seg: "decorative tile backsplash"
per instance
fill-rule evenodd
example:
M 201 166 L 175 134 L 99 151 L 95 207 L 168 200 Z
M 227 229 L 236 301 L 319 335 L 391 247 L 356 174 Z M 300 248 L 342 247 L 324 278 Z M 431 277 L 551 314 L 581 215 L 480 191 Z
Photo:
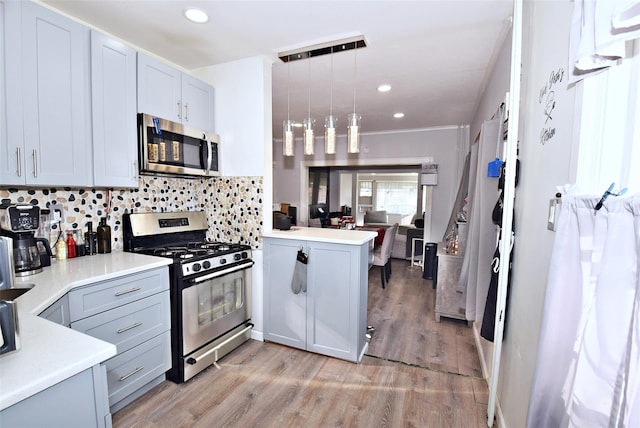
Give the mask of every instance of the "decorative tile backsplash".
M 71 188 L 27 189 L 0 188 L 0 199 L 2 203 L 29 203 L 38 205 L 42 208 L 59 209 L 63 214 L 62 230 L 73 229 L 86 230 L 86 224 L 91 220 L 95 229 L 101 217 L 105 217 L 112 230 L 112 249 L 122 251 L 122 214 L 129 212 L 164 212 L 201 210 L 206 212 L 209 226 L 208 236 L 211 240 L 225 242 L 244 243 L 256 248 L 261 247 L 263 200 L 263 177 L 220 177 L 204 179 L 195 179 L 141 176 L 139 189 L 75 189 Z

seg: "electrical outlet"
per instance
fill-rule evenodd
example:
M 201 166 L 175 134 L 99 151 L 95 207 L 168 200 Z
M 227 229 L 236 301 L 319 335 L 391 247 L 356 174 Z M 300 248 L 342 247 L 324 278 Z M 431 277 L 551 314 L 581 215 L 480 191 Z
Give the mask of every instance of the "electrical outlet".
M 61 224 L 63 220 L 63 213 L 62 209 L 58 208 L 53 208 L 52 210 L 53 216 L 52 223 L 59 224 Z

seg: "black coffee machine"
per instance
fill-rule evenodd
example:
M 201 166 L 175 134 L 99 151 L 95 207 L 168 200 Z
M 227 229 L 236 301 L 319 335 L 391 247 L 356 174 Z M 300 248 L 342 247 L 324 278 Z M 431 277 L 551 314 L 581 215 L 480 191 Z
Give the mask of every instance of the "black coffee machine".
M 13 256 L 16 276 L 25 276 L 38 273 L 42 271 L 42 267 L 50 265 L 51 251 L 48 240 L 41 238 L 36 238 L 34 235 L 39 226 L 40 210 L 39 206 L 28 204 L 12 204 L 0 206 L 0 235 L 10 237 L 13 241 Z

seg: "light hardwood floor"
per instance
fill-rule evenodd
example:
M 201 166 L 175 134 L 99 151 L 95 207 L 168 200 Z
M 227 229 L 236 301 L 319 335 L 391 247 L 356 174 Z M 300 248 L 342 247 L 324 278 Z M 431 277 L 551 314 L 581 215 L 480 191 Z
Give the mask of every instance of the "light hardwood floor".
M 429 281 L 422 280 L 420 269 L 410 269 L 406 261 L 394 260 L 392 278 L 386 289 L 381 290 L 379 271 L 374 267 L 369 274 L 369 323 L 376 327 L 368 352 L 359 365 L 270 343 L 249 341 L 221 360 L 221 370 L 211 367 L 184 384 L 162 383 L 134 402 L 113 415 L 113 427 L 405 427 L 486 427 L 487 384 L 480 376 L 480 368 L 471 330 L 465 323 L 446 319 L 436 324 L 433 312 L 435 293 Z

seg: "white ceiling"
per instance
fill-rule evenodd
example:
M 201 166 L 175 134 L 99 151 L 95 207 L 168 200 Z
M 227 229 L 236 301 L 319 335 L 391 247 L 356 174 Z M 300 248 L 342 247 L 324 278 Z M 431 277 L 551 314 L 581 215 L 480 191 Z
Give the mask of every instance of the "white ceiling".
M 362 132 L 372 132 L 451 125 L 468 124 L 483 90 L 487 74 L 507 32 L 512 8 L 512 0 L 320 1 L 311 0 L 283 1 L 260 0 L 256 1 L 206 1 L 184 0 L 161 1 L 137 0 L 46 0 L 46 4 L 190 70 L 258 55 L 265 55 L 273 60 L 273 131 L 275 139 L 280 137 L 282 122 L 287 116 L 287 86 L 290 92 L 290 118 L 299 122 L 307 116 L 310 92 L 311 116 L 316 119 L 316 133 L 320 134 L 330 107 L 330 87 L 333 80 L 333 113 L 339 116 L 339 134 L 344 134 L 347 114 L 354 110 L 354 64 L 356 64 L 356 112 L 362 116 Z M 277 53 L 361 33 L 369 45 L 365 48 L 292 62 L 288 65 L 278 60 Z M 196 6 L 208 12 L 211 18 L 207 24 L 191 24 L 181 15 L 186 6 Z M 391 84 L 392 90 L 386 93 L 377 93 L 377 86 L 383 83 Z M 391 116 L 396 112 L 403 112 L 405 117 L 397 120 Z M 333 58 L 333 79 L 330 71 Z

